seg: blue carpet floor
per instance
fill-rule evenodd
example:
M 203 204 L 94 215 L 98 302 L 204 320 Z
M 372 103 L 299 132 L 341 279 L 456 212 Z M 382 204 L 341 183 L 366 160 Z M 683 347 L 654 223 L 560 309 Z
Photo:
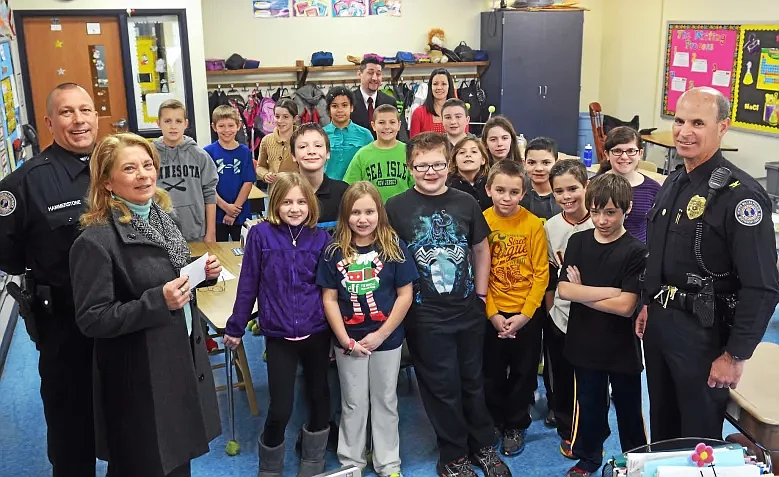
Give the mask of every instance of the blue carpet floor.
M 17 326 L 3 375 L 0 380 L 0 474 L 12 476 L 39 476 L 52 475 L 46 456 L 45 426 L 39 392 L 39 379 L 37 371 L 37 354 L 23 327 Z M 191 473 L 195 476 L 246 476 L 257 475 L 257 443 L 258 431 L 263 424 L 268 401 L 265 367 L 260 357 L 262 353 L 262 339 L 247 334 L 246 345 L 260 408 L 260 417 L 251 417 L 245 393 L 238 391 L 235 396 L 236 433 L 242 449 L 239 455 L 230 458 L 224 451 L 228 433 L 226 392 L 219 393 L 219 402 L 225 434 L 211 442 L 211 452 L 193 461 Z M 398 389 L 400 413 L 400 450 L 404 475 L 408 477 L 434 475 L 437 456 L 434 434 L 425 414 L 414 380 L 409 383 L 404 372 L 399 379 Z M 514 476 L 537 475 L 561 476 L 573 463 L 559 455 L 557 434 L 552 430 L 544 427 L 542 417 L 545 411 L 543 384 L 539 378 L 539 402 L 533 411 L 534 421 L 528 433 L 526 450 L 519 456 L 507 460 Z M 298 398 L 292 420 L 287 429 L 287 454 L 285 475 L 296 475 L 298 458 L 294 450 L 294 440 L 305 417 L 304 402 Z M 613 407 L 609 415 L 612 434 L 605 444 L 606 455 L 611 456 L 620 452 L 615 416 Z M 764 340 L 779 343 L 779 314 L 775 313 Z M 336 456 L 328 452 L 327 469 L 339 467 Z M 644 411 L 648 426 L 648 400 L 644 383 Z M 97 476 L 105 475 L 105 463 L 99 462 Z M 224 382 L 222 369 L 216 372 L 217 383 Z M 724 430 L 725 436 L 734 430 L 727 423 Z

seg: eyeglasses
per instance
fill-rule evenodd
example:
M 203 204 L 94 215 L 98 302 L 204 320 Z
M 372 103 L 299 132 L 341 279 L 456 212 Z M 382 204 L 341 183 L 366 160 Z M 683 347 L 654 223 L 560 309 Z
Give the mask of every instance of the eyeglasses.
M 221 274 L 219 275 L 221 276 L 217 277 L 217 281 L 214 285 L 206 287 L 207 290 L 211 292 L 225 292 L 226 288 L 226 283 L 224 278 Z
M 623 155 L 623 153 L 626 153 L 629 157 L 633 157 L 637 155 L 640 150 L 635 148 L 626 149 L 626 150 L 614 148 L 610 150 L 611 155 L 615 157 L 619 157 Z
M 431 167 L 433 171 L 441 171 L 447 168 L 448 164 L 445 162 L 440 163 L 430 164 L 418 164 L 412 166 L 415 171 L 420 172 L 427 172 Z

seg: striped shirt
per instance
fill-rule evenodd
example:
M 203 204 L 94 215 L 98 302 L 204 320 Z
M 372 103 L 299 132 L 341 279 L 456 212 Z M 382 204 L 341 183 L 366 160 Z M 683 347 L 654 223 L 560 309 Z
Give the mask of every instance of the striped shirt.
M 659 183 L 644 175 L 644 181 L 640 184 L 632 188 L 633 195 L 631 212 L 627 215 L 624 221 L 624 227 L 632 236 L 646 244 L 647 236 L 647 214 L 654 202 L 656 196 L 661 187 Z

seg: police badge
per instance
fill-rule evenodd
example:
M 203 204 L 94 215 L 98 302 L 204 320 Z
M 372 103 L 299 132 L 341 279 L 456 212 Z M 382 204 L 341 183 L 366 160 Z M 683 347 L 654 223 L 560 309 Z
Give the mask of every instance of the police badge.
M 686 212 L 689 219 L 692 220 L 699 218 L 703 213 L 706 200 L 702 197 L 698 195 L 694 195 L 690 200 L 687 205 Z

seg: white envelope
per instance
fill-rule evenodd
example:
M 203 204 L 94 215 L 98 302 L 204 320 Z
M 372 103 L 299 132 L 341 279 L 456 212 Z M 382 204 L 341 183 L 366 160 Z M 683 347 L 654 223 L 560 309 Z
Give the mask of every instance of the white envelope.
M 208 253 L 206 253 L 195 261 L 182 268 L 180 272 L 180 277 L 186 275 L 189 277 L 189 287 L 194 288 L 207 279 L 205 270 Z

